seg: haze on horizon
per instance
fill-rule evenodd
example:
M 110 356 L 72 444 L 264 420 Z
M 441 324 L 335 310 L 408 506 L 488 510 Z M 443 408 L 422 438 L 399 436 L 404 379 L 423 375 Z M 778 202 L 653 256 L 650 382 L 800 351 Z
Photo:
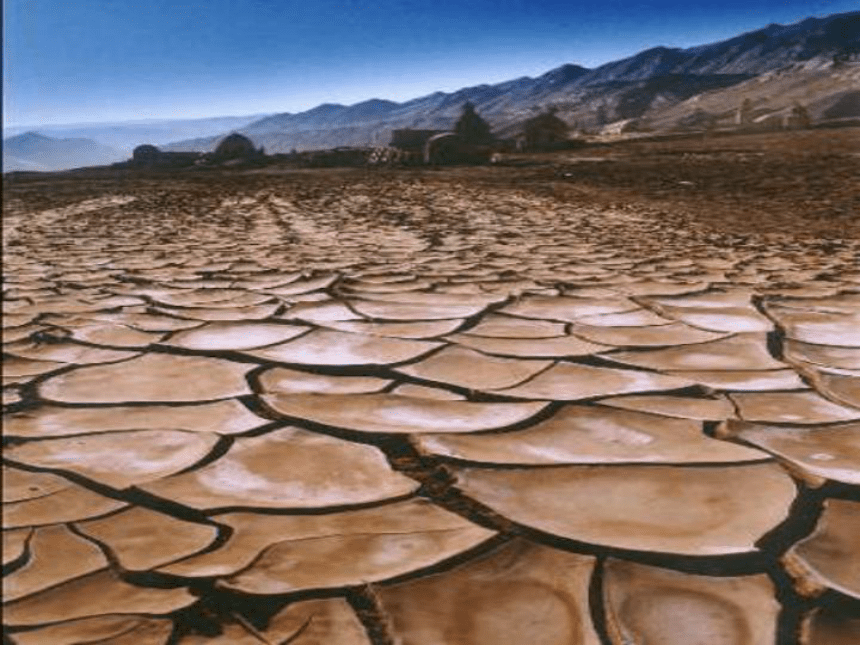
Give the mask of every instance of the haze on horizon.
M 744 0 L 730 0 L 703 8 L 678 0 L 604 0 L 598 3 L 514 0 L 478 0 L 471 2 L 408 0 L 314 0 L 151 0 L 146 4 L 131 0 L 4 0 L 3 127 L 153 119 L 170 119 L 301 111 L 326 102 L 349 104 L 373 98 L 402 101 L 435 92 L 541 74 L 566 62 L 592 67 L 656 46 L 686 47 L 724 39 L 774 23 L 788 24 L 808 17 L 857 10 L 854 0 L 766 0 L 752 4 Z

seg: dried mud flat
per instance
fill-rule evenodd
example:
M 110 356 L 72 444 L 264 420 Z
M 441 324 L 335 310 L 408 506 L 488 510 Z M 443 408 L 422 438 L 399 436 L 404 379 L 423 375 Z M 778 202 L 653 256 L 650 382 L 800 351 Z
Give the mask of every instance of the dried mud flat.
M 824 133 L 793 140 L 741 138 L 613 148 L 528 160 L 529 166 L 421 171 L 254 171 L 122 176 L 99 171 L 7 178 L 4 212 L 3 387 L 4 402 L 3 531 L 4 642 L 20 644 L 277 643 L 343 645 L 613 644 L 838 645 L 860 642 L 860 234 L 856 133 Z

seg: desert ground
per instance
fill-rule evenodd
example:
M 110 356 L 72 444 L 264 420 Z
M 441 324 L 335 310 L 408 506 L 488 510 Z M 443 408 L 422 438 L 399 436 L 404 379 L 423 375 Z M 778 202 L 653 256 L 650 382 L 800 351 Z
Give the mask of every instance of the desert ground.
M 860 633 L 860 128 L 610 143 L 553 154 L 503 156 L 493 166 L 448 168 L 216 169 L 167 173 L 105 169 L 4 176 L 3 395 L 3 642 L 21 645 L 101 644 L 484 645 L 857 645 Z

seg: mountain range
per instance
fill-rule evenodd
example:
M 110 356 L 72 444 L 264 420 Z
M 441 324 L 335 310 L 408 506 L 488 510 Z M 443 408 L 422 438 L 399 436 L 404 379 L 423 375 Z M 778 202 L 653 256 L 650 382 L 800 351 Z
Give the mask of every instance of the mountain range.
M 2 168 L 4 172 L 17 171 L 48 171 L 107 164 L 125 159 L 127 155 L 116 149 L 87 138 L 54 138 L 35 132 L 26 132 L 3 140 Z
M 608 125 L 629 122 L 642 130 L 660 131 L 732 124 L 741 104 L 749 103 L 751 117 L 758 120 L 787 115 L 797 103 L 805 107 L 813 121 L 860 118 L 860 11 L 806 19 L 787 26 L 775 24 L 724 41 L 683 49 L 658 47 L 591 69 L 568 63 L 537 77 L 523 77 L 496 84 L 477 85 L 448 93 L 438 92 L 401 103 L 375 98 L 352 105 L 324 104 L 300 113 L 40 127 L 4 140 L 3 171 L 18 169 L 59 169 L 112 161 L 126 156 L 134 146 L 150 142 L 166 150 L 209 151 L 229 132 L 240 132 L 271 153 L 350 146 L 386 146 L 395 128 L 450 129 L 467 101 L 473 103 L 499 137 L 515 137 L 526 120 L 552 105 L 560 117 L 577 129 L 595 132 Z
M 802 103 L 814 120 L 860 117 L 860 11 L 804 20 L 788 26 L 775 24 L 720 42 L 684 49 L 658 47 L 591 69 L 567 63 L 536 78 L 524 77 L 492 85 L 478 85 L 449 93 L 439 92 L 401 103 L 374 98 L 354 105 L 324 104 L 304 112 L 272 115 L 237 129 L 270 152 L 352 146 L 386 146 L 393 128 L 448 129 L 453 125 L 466 101 L 471 101 L 501 137 L 515 135 L 525 120 L 549 106 L 557 107 L 559 117 L 581 128 L 595 129 L 612 122 L 635 119 L 644 127 L 665 131 L 706 117 L 716 124 L 731 122 L 743 100 L 749 99 L 757 118 L 788 113 L 797 102 Z M 172 143 L 167 149 L 211 151 L 225 132 L 218 135 Z
M 102 144 L 128 152 L 141 143 L 164 144 L 182 139 L 206 136 L 243 127 L 266 116 L 265 114 L 230 116 L 190 119 L 151 119 L 116 122 L 70 124 L 39 126 L 23 126 L 4 128 L 4 136 L 13 136 L 31 131 L 53 138 L 90 138 Z

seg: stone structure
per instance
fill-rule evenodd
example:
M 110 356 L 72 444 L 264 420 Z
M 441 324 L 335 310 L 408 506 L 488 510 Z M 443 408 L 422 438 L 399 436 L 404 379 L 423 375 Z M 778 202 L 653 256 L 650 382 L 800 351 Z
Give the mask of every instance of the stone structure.
M 566 147 L 569 142 L 568 137 L 569 125 L 556 115 L 557 111 L 554 107 L 532 118 L 525 122 L 522 134 L 517 140 L 517 148 L 524 151 L 552 150 Z
M 786 126 L 791 129 L 807 129 L 811 127 L 812 123 L 812 119 L 807 107 L 796 102 L 787 118 Z
M 197 152 L 165 152 L 153 145 L 149 144 L 143 144 L 135 148 L 132 154 L 132 158 L 127 164 L 134 167 L 149 168 L 179 168 L 192 166 L 197 164 L 205 156 L 201 153 Z
M 149 144 L 145 144 L 138 146 L 133 150 L 132 159 L 136 164 L 146 165 L 158 163 L 163 153 L 156 146 Z
M 371 166 L 414 166 L 424 164 L 424 152 L 423 147 L 417 150 L 405 150 L 390 146 L 388 147 L 381 147 L 373 149 L 368 157 L 367 164 Z
M 223 139 L 216 148 L 213 154 L 219 160 L 246 159 L 250 159 L 262 155 L 262 151 L 258 151 L 254 146 L 253 142 L 246 136 L 236 133 L 232 133 Z
M 397 129 L 392 131 L 392 137 L 389 146 L 396 149 L 408 152 L 422 152 L 430 138 L 444 132 L 441 130 L 417 129 Z
M 424 156 L 425 163 L 435 165 L 472 164 L 479 164 L 488 163 L 494 151 L 492 145 L 482 145 L 470 142 L 457 133 L 448 132 L 437 135 L 429 139 L 425 147 Z
M 748 126 L 752 124 L 754 119 L 754 110 L 752 102 L 748 97 L 737 110 L 735 118 L 735 124 L 739 126 Z
M 371 163 L 402 163 L 406 164 L 423 163 L 438 165 L 465 163 L 487 163 L 499 142 L 493 135 L 487 122 L 478 115 L 473 104 L 468 102 L 463 105 L 463 113 L 451 131 L 420 129 L 393 129 L 390 147 L 386 150 L 397 151 L 401 154 L 381 151 L 371 156 Z

